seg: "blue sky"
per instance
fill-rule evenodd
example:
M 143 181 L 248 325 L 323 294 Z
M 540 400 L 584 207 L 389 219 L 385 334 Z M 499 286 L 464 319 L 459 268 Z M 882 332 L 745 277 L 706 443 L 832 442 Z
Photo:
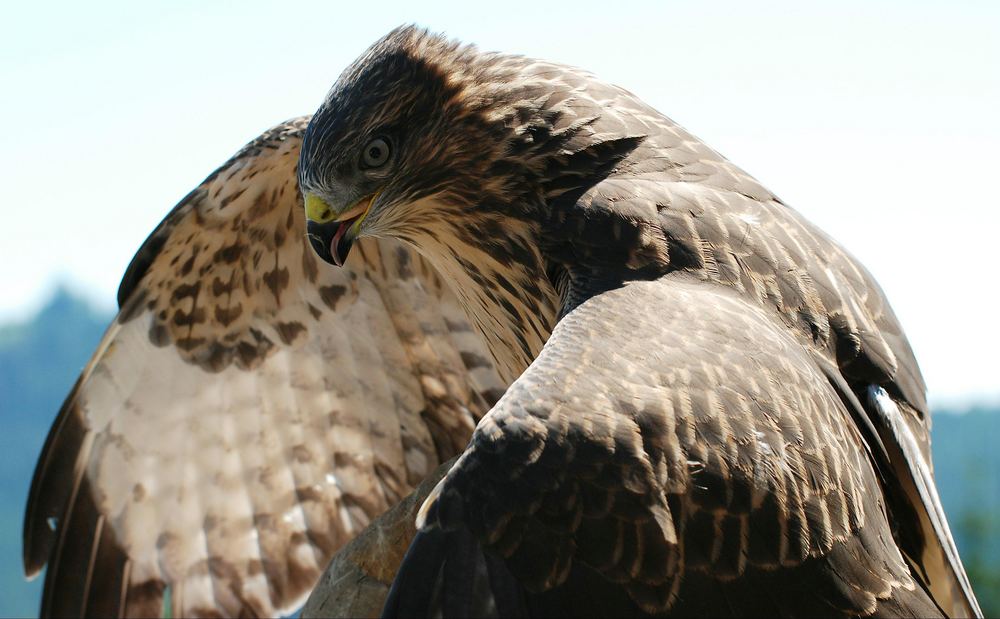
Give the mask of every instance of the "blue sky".
M 400 23 L 415 22 L 485 47 L 580 65 L 633 91 L 743 167 L 852 250 L 878 277 L 907 329 L 927 377 L 933 401 L 1000 397 L 1000 331 L 993 326 L 1000 311 L 998 240 L 1000 153 L 1000 2 L 901 2 L 773 3 L 711 2 L 604 3 L 492 2 L 492 7 L 381 0 L 376 2 L 5 3 L 0 10 L 0 119 L 0 205 L 0 320 L 16 319 L 36 308 L 57 280 L 71 281 L 99 304 L 110 308 L 119 277 L 141 241 L 178 199 L 249 139 L 277 121 L 312 111 L 344 66 L 382 34 Z

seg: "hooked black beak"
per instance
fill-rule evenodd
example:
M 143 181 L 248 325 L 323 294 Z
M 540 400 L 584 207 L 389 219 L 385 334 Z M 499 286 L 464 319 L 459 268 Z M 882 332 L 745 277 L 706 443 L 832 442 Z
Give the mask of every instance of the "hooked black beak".
M 314 250 L 325 262 L 338 266 L 344 266 L 352 245 L 359 232 L 361 222 L 367 215 L 376 196 L 377 192 L 359 201 L 338 215 L 333 212 L 326 202 L 314 195 L 307 195 L 305 201 L 307 220 L 307 235 Z
M 341 266 L 345 263 L 354 241 L 354 231 L 350 229 L 356 221 L 352 219 L 348 221 L 320 223 L 313 221 L 307 221 L 307 235 L 314 250 L 321 259 L 332 265 Z

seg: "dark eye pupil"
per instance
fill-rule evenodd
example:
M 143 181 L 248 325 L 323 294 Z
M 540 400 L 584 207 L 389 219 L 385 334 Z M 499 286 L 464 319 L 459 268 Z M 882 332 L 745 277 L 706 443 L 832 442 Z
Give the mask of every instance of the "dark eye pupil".
M 389 157 L 390 149 L 389 145 L 384 138 L 376 138 L 368 143 L 363 150 L 363 165 L 369 167 L 379 167 L 386 163 Z

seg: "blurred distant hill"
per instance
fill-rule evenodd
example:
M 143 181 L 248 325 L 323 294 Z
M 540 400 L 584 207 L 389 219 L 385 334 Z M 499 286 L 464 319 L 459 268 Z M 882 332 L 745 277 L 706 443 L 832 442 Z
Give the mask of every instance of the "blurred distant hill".
M 24 508 L 33 469 L 48 430 L 63 400 L 113 316 L 93 310 L 89 305 L 62 287 L 36 316 L 23 324 L 0 326 L 0 462 L 0 617 L 37 616 L 42 577 L 26 584 L 21 567 L 21 531 Z M 1000 451 L 995 444 L 1000 434 L 1000 408 L 973 408 L 959 415 L 943 410 L 934 411 L 933 450 L 938 487 L 962 556 L 987 616 L 1000 616 Z

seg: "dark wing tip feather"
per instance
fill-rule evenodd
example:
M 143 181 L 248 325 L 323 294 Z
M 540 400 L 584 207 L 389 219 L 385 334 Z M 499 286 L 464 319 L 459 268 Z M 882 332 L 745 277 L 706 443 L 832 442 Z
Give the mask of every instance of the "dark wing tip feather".
M 65 519 L 58 528 L 58 542 L 53 552 L 51 564 L 47 570 L 40 617 L 70 617 L 74 616 L 121 617 L 125 601 L 126 570 L 127 556 L 113 534 L 95 501 L 88 479 L 83 477 L 73 495 Z
M 130 563 L 127 555 L 108 524 L 102 516 L 98 544 L 92 555 L 90 570 L 89 592 L 83 612 L 84 617 L 117 617 L 124 616 L 123 610 L 126 606 L 130 572 Z
M 57 534 L 57 528 L 50 525 L 52 519 L 61 522 L 74 486 L 76 461 L 88 433 L 76 402 L 81 382 L 79 378 L 62 406 L 49 432 L 34 472 L 25 513 L 23 532 L 23 563 L 26 576 L 31 579 L 38 574 L 49 559 Z
M 79 381 L 66 400 L 50 431 L 34 474 L 25 516 L 23 539 L 23 559 L 26 576 L 33 578 L 48 563 L 40 617 L 83 616 L 118 617 L 124 605 L 128 558 L 96 504 L 89 481 L 77 467 L 82 452 L 87 450 L 87 432 L 77 404 Z

